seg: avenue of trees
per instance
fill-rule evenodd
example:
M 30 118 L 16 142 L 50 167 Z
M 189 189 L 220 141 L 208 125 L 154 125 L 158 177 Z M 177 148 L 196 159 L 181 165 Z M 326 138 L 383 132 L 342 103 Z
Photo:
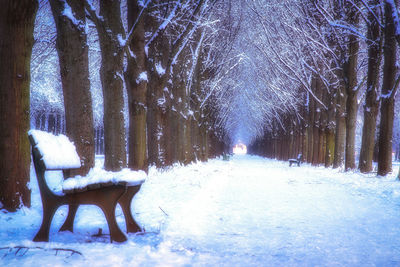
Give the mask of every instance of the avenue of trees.
M 296 107 L 287 106 L 287 111 L 277 114 L 266 114 L 271 119 L 269 123 L 251 147 L 252 151 L 262 155 L 284 159 L 296 157 L 300 152 L 305 161 L 313 164 L 345 168 L 345 170 L 358 169 L 364 173 L 373 171 L 373 160 L 377 161 L 377 175 L 385 175 L 392 171 L 392 151 L 399 150 L 398 144 L 392 145 L 395 108 L 395 102 L 400 79 L 398 68 L 399 31 L 398 2 L 389 0 L 351 1 L 314 1 L 273 1 L 268 5 L 262 5 L 262 1 L 253 1 L 249 8 L 256 18 L 263 39 L 267 41 L 256 47 L 266 60 L 274 64 L 274 70 L 268 70 L 281 79 L 290 79 L 290 93 L 295 97 Z M 363 125 L 359 146 L 356 145 L 357 124 Z M 273 10 L 276 18 L 269 17 Z M 355 160 L 359 152 L 359 161 Z
M 34 127 L 65 134 L 74 142 L 82 161 L 82 168 L 73 173 L 84 175 L 93 167 L 98 141 L 104 149 L 104 169 L 117 172 L 123 168 L 148 171 L 149 166 L 164 167 L 177 163 L 186 164 L 198 160 L 204 161 L 228 151 L 230 145 L 240 141 L 249 145 L 252 153 L 283 160 L 302 154 L 305 162 L 348 170 L 359 168 L 361 172 L 373 172 L 373 159 L 378 161 L 378 175 L 385 175 L 392 171 L 393 134 L 400 131 L 395 123 L 395 102 L 400 80 L 397 62 L 400 43 L 400 31 L 397 0 L 282 0 L 7 0 L 0 0 L 0 107 L 0 207 L 12 211 L 23 205 L 30 206 L 29 174 L 30 155 L 27 131 Z

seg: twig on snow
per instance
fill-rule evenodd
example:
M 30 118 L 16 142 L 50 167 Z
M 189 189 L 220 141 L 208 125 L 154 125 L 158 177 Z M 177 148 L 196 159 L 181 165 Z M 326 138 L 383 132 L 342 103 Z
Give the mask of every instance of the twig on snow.
M 24 256 L 29 250 L 33 250 L 35 249 L 47 251 L 50 250 L 55 251 L 55 255 L 57 256 L 59 251 L 68 252 L 72 253 L 67 257 L 70 257 L 74 255 L 75 254 L 82 256 L 84 255 L 80 252 L 76 250 L 67 248 L 47 248 L 36 246 L 37 247 L 18 246 L 9 246 L 7 247 L 0 247 L 0 250 L 8 250 L 3 257 L 3 258 L 13 251 L 14 249 L 16 250 L 14 254 L 16 256 Z M 21 250 L 24 252 L 19 255 L 18 254 Z

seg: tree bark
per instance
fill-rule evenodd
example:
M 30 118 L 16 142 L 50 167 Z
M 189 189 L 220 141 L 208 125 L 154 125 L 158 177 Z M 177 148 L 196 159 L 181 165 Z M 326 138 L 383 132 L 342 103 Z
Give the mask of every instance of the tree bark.
M 148 151 L 148 163 L 157 167 L 161 167 L 166 166 L 166 131 L 167 115 L 167 109 L 170 105 L 170 91 L 165 90 L 170 73 L 170 69 L 167 64 L 170 54 L 170 49 L 167 37 L 163 34 L 156 37 L 148 47 L 147 73 L 149 74 L 149 78 L 147 92 L 147 129 Z M 146 16 L 145 24 L 146 32 L 157 32 L 159 25 L 157 18 L 148 13 L 152 12 L 149 10 Z
M 308 120 L 307 116 L 308 116 L 307 106 L 303 106 L 302 109 L 302 114 L 304 118 L 301 125 L 302 126 L 301 131 L 302 129 L 302 152 L 303 160 L 306 161 L 307 161 L 308 157 L 308 126 L 309 128 Z M 308 100 L 303 100 L 306 101 Z
M 320 140 L 321 112 L 321 108 L 322 108 L 318 102 L 313 100 L 314 104 L 314 109 L 313 114 L 314 112 L 313 121 L 313 150 L 312 165 L 317 166 L 315 165 L 319 165 Z M 322 92 L 321 83 L 319 79 L 315 74 L 313 79 L 314 81 L 313 85 L 314 89 L 314 93 L 318 99 L 322 99 Z
M 185 95 L 185 89 L 186 91 L 185 82 L 184 69 L 183 67 L 185 64 L 174 65 L 174 78 L 173 89 L 172 87 L 174 97 L 172 106 L 175 111 L 173 116 L 171 116 L 171 119 L 174 120 L 175 128 L 175 133 L 176 137 L 175 141 L 176 151 L 176 160 L 181 163 L 185 163 L 185 132 L 186 122 L 185 124 L 186 119 L 184 114 L 185 112 L 185 104 L 186 100 Z M 180 60 L 183 58 L 179 56 Z
M 147 119 L 147 102 L 146 98 L 147 94 L 147 88 L 148 74 L 146 70 L 145 39 L 144 40 L 145 29 L 143 19 L 140 19 L 133 34 L 132 40 L 130 44 L 130 49 L 136 57 L 128 57 L 128 63 L 127 70 L 125 73 L 125 78 L 128 95 L 129 121 L 129 136 L 128 149 L 129 153 L 128 162 L 128 167 L 134 170 L 141 170 L 148 171 L 147 144 L 147 135 L 146 133 L 147 127 L 146 123 Z M 128 1 L 128 28 L 130 31 L 139 17 L 140 9 L 137 1 Z
M 357 70 L 359 46 L 359 41 L 357 36 L 353 34 L 349 34 L 349 39 L 347 56 L 347 60 L 344 67 L 344 78 L 346 85 L 347 98 L 346 101 L 346 136 L 345 159 L 345 170 L 354 169 L 356 168 L 355 157 L 355 145 L 356 127 L 358 107 L 358 97 L 359 87 L 357 87 Z M 349 24 L 357 26 L 359 18 L 359 11 L 350 2 L 347 7 L 348 11 L 346 15 L 346 19 Z
M 344 36 L 333 31 L 328 36 L 328 42 L 336 56 L 332 62 L 332 68 L 334 71 L 335 78 L 337 81 L 333 88 L 331 88 L 335 101 L 336 112 L 335 115 L 335 144 L 334 151 L 333 168 L 338 168 L 344 166 L 344 156 L 346 137 L 346 103 L 347 93 L 345 87 L 343 64 L 346 62 L 346 51 L 343 44 Z M 344 9 L 345 10 L 344 1 L 333 1 L 333 16 L 335 20 L 346 20 Z
M 385 1 L 385 6 L 384 53 L 383 80 L 381 95 L 381 117 L 379 129 L 379 145 L 378 168 L 378 175 L 384 176 L 392 171 L 392 140 L 393 130 L 394 108 L 394 97 L 396 88 L 395 87 L 395 76 L 397 71 L 396 64 L 396 48 L 395 30 L 391 5 Z
M 307 131 L 308 143 L 307 163 L 312 163 L 313 155 L 314 152 L 313 147 L 314 143 L 313 140 L 313 136 L 314 118 L 314 110 L 315 102 L 313 98 L 309 96 L 308 111 L 308 120 L 309 118 Z
M 335 132 L 334 134 L 335 126 L 335 98 L 331 89 L 327 88 L 325 88 L 325 101 L 327 108 L 324 118 L 324 133 L 325 137 L 324 162 L 325 167 L 329 167 L 332 166 L 334 157 L 334 148 Z
M 381 50 L 382 38 L 380 38 L 380 28 L 379 23 L 375 18 L 380 19 L 381 15 L 378 5 L 380 1 L 378 0 L 372 0 L 370 4 L 374 13 L 369 12 L 368 19 L 369 22 L 367 34 L 368 54 L 368 66 L 367 89 L 364 107 L 364 121 L 362 133 L 362 141 L 359 162 L 359 168 L 362 173 L 367 173 L 373 170 L 372 164 L 375 140 L 376 126 L 379 104 L 377 89 L 379 76 L 379 68 L 381 60 Z
M 3 207 L 10 211 L 14 211 L 22 205 L 30 207 L 30 190 L 28 186 L 30 170 L 30 157 L 29 142 L 27 136 L 30 123 L 29 119 L 30 97 L 30 64 L 33 42 L 33 37 L 34 21 L 38 5 L 37 0 L 21 0 L 19 1 L 4 1 L 0 11 L 0 102 L 0 201 Z
M 167 76 L 165 74 L 160 77 L 158 73 L 153 73 L 153 69 L 149 73 L 152 73 L 148 86 L 148 97 L 147 95 L 148 109 L 149 113 L 147 119 L 148 133 L 148 138 L 149 164 L 153 164 L 157 167 L 161 167 L 166 166 L 166 134 L 167 113 L 167 109 L 169 106 L 169 95 L 164 90 L 167 80 Z
M 57 34 L 56 45 L 59 58 L 61 79 L 62 83 L 65 111 L 66 133 L 74 143 L 81 160 L 82 167 L 78 170 L 72 170 L 70 175 L 86 175 L 94 165 L 95 152 L 94 141 L 94 126 L 91 94 L 90 89 L 87 36 L 85 30 L 85 12 L 83 2 L 74 0 L 65 1 L 57 0 L 50 0 L 51 7 L 57 30 Z M 66 8 L 70 8 L 75 20 L 79 22 L 78 24 L 63 13 Z
M 120 0 L 100 0 L 100 17 L 97 17 L 95 10 L 85 1 L 86 9 L 96 26 L 99 36 L 100 45 L 102 58 L 100 70 L 100 76 L 102 85 L 104 105 L 104 136 L 105 153 L 104 169 L 112 171 L 118 171 L 126 166 L 126 136 L 124 118 L 123 75 L 124 71 L 123 64 L 125 44 L 121 42 L 125 37 L 125 33 L 121 19 Z
M 193 110 L 194 112 L 193 117 L 191 121 L 191 128 L 192 126 L 191 135 L 191 140 L 194 160 L 201 160 L 201 148 L 202 144 L 201 139 L 201 125 L 200 127 L 201 120 L 201 116 L 203 113 L 201 107 L 201 102 L 199 96 L 201 93 L 201 82 L 203 77 L 201 74 L 202 56 L 201 52 L 203 52 L 201 46 L 199 50 L 200 51 L 194 72 L 193 81 L 193 89 L 190 96 Z
M 347 95 L 343 84 L 340 80 L 337 90 L 336 95 L 337 100 L 336 101 L 336 120 L 335 137 L 334 160 L 333 164 L 333 168 L 338 168 L 344 165 L 344 156 L 346 136 L 346 113 L 345 108 Z

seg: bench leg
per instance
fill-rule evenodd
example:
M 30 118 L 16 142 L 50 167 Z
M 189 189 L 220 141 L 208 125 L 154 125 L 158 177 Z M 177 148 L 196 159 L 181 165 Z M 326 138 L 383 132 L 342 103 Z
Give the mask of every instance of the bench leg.
M 68 214 L 66 219 L 64 223 L 60 229 L 59 231 L 68 231 L 73 232 L 73 226 L 76 213 L 78 209 L 79 205 L 76 205 L 70 204 L 68 210 Z
M 60 205 L 50 205 L 46 207 L 43 207 L 43 217 L 41 226 L 34 238 L 33 241 L 38 242 L 48 242 L 49 240 L 49 231 L 51 224 L 51 222 L 55 213 L 59 206 Z
M 131 212 L 131 203 L 134 196 L 139 190 L 141 186 L 128 186 L 127 191 L 118 201 L 123 211 L 126 223 L 127 232 L 130 233 L 134 233 L 139 232 L 142 230 L 134 219 Z
M 115 214 L 115 209 L 117 202 L 118 201 L 111 201 L 110 204 L 104 204 L 100 206 L 106 218 L 108 224 L 110 235 L 110 239 L 112 243 L 112 241 L 119 242 L 123 242 L 127 240 L 127 238 L 120 229 L 116 221 Z

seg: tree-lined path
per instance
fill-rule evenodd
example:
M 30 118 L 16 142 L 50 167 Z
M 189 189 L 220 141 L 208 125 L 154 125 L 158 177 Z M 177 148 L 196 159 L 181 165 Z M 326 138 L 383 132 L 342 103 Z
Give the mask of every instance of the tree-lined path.
M 5 63 L 0 67 L 0 117 L 0 154 L 3 159 L 0 166 L 0 199 L 6 210 L 15 211 L 21 203 L 30 206 L 28 182 L 29 157 L 26 131 L 30 128 L 66 133 L 75 144 L 83 164 L 76 174 L 86 175 L 93 166 L 96 152 L 104 154 L 106 171 L 119 171 L 126 167 L 135 170 L 145 170 L 154 165 L 161 169 L 177 163 L 186 164 L 197 161 L 206 161 L 229 151 L 235 144 L 244 143 L 252 154 L 284 160 L 302 155 L 305 161 L 314 165 L 371 173 L 377 161 L 377 175 L 384 176 L 392 172 L 393 153 L 400 158 L 399 105 L 394 105 L 399 96 L 400 75 L 397 66 L 400 41 L 399 0 L 338 1 L 266 0 L 175 0 L 166 2 L 162 0 L 40 0 L 3 1 L 4 7 L 0 22 L 0 61 Z M 16 60 L 8 60 L 12 54 Z
M 399 93 L 400 81 L 400 0 L 58 0 L 0 0 L 0 206 L 0 250 L 6 250 L 4 258 L 9 265 L 49 265 L 69 263 L 87 265 L 88 261 L 108 265 L 224 265 L 400 265 L 399 203 L 400 117 Z M 41 218 L 41 209 L 27 135 L 30 128 L 66 135 L 75 144 L 82 165 L 71 176 L 109 171 L 111 176 L 139 171 L 148 176 L 134 203 L 143 232 L 129 236 L 128 241 L 120 246 L 103 243 L 105 227 L 98 211 L 86 207 L 78 210 L 77 235 L 63 233 L 48 245 L 35 246 L 30 240 Z M 86 259 L 79 258 L 80 253 L 58 258 L 49 254 L 57 246 L 82 251 Z M 255 156 L 236 157 L 226 162 L 234 147 Z M 296 158 L 302 159 L 302 167 L 289 168 L 287 160 Z M 79 212 L 85 212 L 93 226 L 99 226 L 94 233 Z M 55 222 L 60 224 L 66 209 L 57 213 Z M 55 172 L 55 185 L 59 185 L 64 177 Z M 118 222 L 124 224 L 119 211 Z

